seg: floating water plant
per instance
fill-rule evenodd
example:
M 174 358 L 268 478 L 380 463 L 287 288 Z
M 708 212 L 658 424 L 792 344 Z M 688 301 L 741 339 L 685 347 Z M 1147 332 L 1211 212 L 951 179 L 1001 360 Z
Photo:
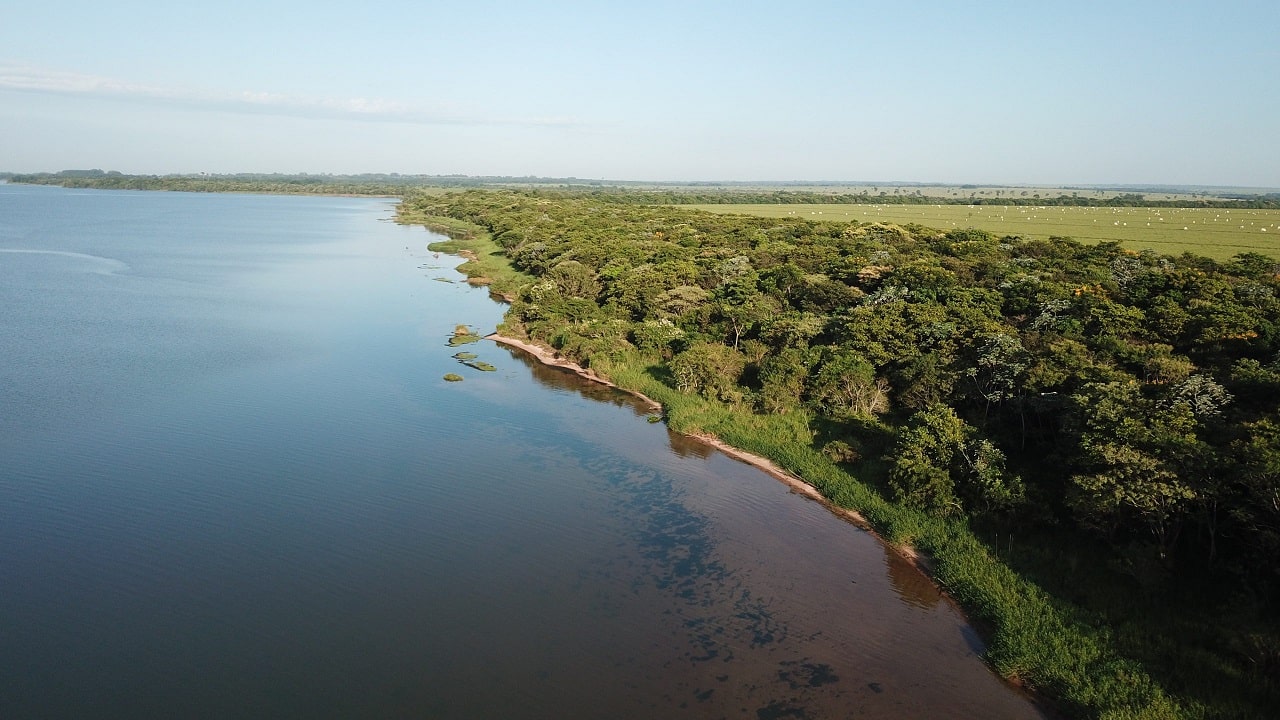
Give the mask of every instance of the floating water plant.
M 464 364 L 475 369 L 487 372 L 491 372 L 496 371 L 496 367 L 486 362 L 480 361 L 467 361 L 462 364 Z
M 478 356 L 474 353 L 464 351 L 456 353 L 451 357 L 464 362 L 476 359 Z
M 477 342 L 482 338 L 477 335 L 465 324 L 460 324 L 455 326 L 454 334 L 447 343 L 451 346 L 457 346 Z
M 448 373 L 443 376 L 443 379 L 450 382 L 458 382 L 464 380 L 463 376 L 453 373 Z

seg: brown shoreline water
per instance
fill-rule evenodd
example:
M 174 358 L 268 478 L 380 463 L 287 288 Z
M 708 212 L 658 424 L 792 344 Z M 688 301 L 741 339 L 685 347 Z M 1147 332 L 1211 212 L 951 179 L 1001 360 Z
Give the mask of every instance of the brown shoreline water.
M 834 506 L 812 487 L 767 460 L 729 446 L 713 437 L 668 431 L 668 442 L 677 455 L 748 468 L 720 471 L 724 485 L 742 481 L 758 470 L 785 484 L 787 492 L 815 502 L 799 504 L 805 513 L 820 506 L 820 513 L 856 529 L 852 533 L 830 528 L 831 522 L 810 517 L 807 522 L 823 524 L 825 541 L 799 559 L 788 545 L 792 538 L 755 537 L 755 555 L 773 556 L 756 573 L 796 573 L 789 583 L 792 603 L 819 603 L 805 622 L 815 641 L 824 634 L 838 639 L 836 656 L 820 643 L 789 641 L 809 650 L 809 659 L 794 666 L 804 682 L 794 682 L 784 664 L 776 675 L 787 682 L 781 687 L 810 691 L 802 697 L 774 698 L 744 693 L 743 705 L 759 708 L 758 717 L 1017 717 L 1053 717 L 1035 697 L 996 675 L 982 660 L 984 643 L 961 609 L 927 574 L 927 565 L 909 549 L 882 541 L 857 513 Z M 617 395 L 629 398 L 636 416 L 650 415 L 661 406 L 651 398 L 620 388 L 545 348 L 494 333 L 485 338 L 511 348 L 511 356 L 529 365 L 539 383 L 576 389 L 583 397 L 622 404 Z M 827 694 L 816 690 L 826 677 L 848 679 L 866 663 L 874 667 L 893 666 L 900 675 L 882 675 L 853 689 L 841 682 L 840 691 Z M 832 536 L 855 544 L 859 558 L 868 552 L 881 556 L 882 578 L 868 578 L 862 561 L 847 562 L 844 551 L 832 551 Z M 865 585 L 886 581 L 896 602 L 861 596 Z M 902 695 L 901 682 L 912 686 L 909 700 L 885 698 L 882 694 Z M 930 688 L 917 674 L 924 673 L 938 684 Z M 954 627 L 955 636 L 938 630 L 939 625 Z M 849 580 L 832 580 L 846 573 L 857 575 Z M 871 629 L 860 621 L 864 619 L 883 628 Z M 954 674 L 966 675 L 966 681 L 955 683 Z M 871 646 L 859 647 L 869 633 Z
M 710 434 L 682 433 L 682 434 L 762 471 L 787 485 L 794 491 L 824 505 L 833 514 L 852 523 L 860 529 L 873 535 L 882 543 L 899 554 L 934 584 L 929 559 L 910 545 L 890 543 L 878 534 L 862 514 L 855 510 L 838 506 L 831 502 L 809 483 L 780 467 L 768 458 L 737 448 Z M 640 392 L 623 388 L 588 369 L 561 357 L 553 350 L 536 344 L 502 335 L 495 332 L 483 338 L 526 352 L 544 365 L 563 369 L 587 380 L 635 397 L 647 404 L 652 411 L 661 412 L 662 405 Z M 939 593 L 946 593 L 938 586 Z

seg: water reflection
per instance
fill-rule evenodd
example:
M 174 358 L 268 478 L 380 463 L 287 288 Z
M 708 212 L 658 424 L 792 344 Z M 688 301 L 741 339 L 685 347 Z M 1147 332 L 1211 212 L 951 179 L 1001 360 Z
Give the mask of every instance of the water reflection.
M 672 431 L 668 431 L 668 443 L 674 453 L 681 458 L 692 458 L 707 459 L 718 450 L 704 442 L 690 436 Z
M 605 494 L 617 523 L 620 556 L 597 564 L 583 587 L 606 587 L 621 580 L 627 593 L 597 592 L 595 606 L 618 618 L 643 619 L 648 640 L 633 645 L 618 668 L 660 688 L 662 715 L 704 717 L 742 714 L 762 718 L 905 717 L 1038 718 L 1038 711 L 982 665 L 980 640 L 928 578 L 896 552 L 771 477 L 692 438 L 667 431 L 659 436 L 635 418 L 569 404 L 555 411 L 567 429 L 591 445 L 583 469 L 611 491 Z M 635 417 L 650 413 L 644 402 L 557 368 L 545 367 L 519 349 L 505 348 L 545 387 L 631 409 Z M 654 450 L 661 437 L 673 451 L 667 458 Z
M 887 545 L 884 545 L 885 565 L 890 583 L 901 599 L 914 606 L 925 609 L 934 609 L 942 598 L 940 589 L 919 569 L 909 560 Z
M 587 379 L 566 368 L 546 365 L 542 363 L 530 354 L 517 348 L 485 341 L 505 352 L 513 360 L 528 368 L 533 378 L 542 386 L 562 391 L 570 391 L 588 399 L 630 409 L 637 416 L 645 417 L 652 413 L 650 406 L 639 398 Z
M 498 345 L 514 360 L 528 368 L 536 381 L 545 387 L 574 392 L 587 399 L 632 409 L 636 416 L 648 416 L 652 412 L 647 403 L 635 397 L 589 380 L 565 368 L 545 365 L 524 350 L 504 345 Z M 941 592 L 934 582 L 909 560 L 887 545 L 882 545 L 888 578 L 895 592 L 907 603 L 925 609 L 934 609 L 942 597 Z M 707 459 L 719 451 L 701 440 L 669 430 L 667 434 L 668 443 L 672 451 L 681 458 Z M 676 527 L 668 526 L 650 535 L 649 542 L 653 544 L 663 537 L 675 537 L 679 534 L 666 535 Z M 645 497 L 635 496 L 636 505 L 648 507 L 659 498 L 653 496 Z M 670 486 L 668 482 L 665 500 L 670 500 Z
M 647 418 L 653 414 L 652 406 L 639 398 L 587 379 L 566 368 L 545 365 L 524 350 L 504 345 L 498 345 L 514 360 L 527 367 L 535 380 L 545 387 L 574 392 L 584 398 L 630 409 L 634 415 Z M 672 451 L 680 458 L 706 459 L 718 451 L 706 443 L 684 434 L 668 431 L 668 443 Z

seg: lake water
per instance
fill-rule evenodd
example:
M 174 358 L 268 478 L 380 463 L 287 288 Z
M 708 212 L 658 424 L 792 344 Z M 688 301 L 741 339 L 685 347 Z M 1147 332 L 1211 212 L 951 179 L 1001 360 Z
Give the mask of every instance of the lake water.
M 548 718 L 1035 718 L 1040 711 L 983 665 L 978 637 L 928 581 L 869 536 L 761 472 L 651 423 L 632 400 L 487 342 L 456 349 L 445 342 L 458 322 L 489 332 L 504 309 L 451 271 L 456 259 L 427 252 L 428 232 L 394 225 L 390 200 L 91 191 L 0 185 L 0 718 L 289 717 Z M 468 349 L 499 368 L 489 374 L 459 365 L 450 355 Z

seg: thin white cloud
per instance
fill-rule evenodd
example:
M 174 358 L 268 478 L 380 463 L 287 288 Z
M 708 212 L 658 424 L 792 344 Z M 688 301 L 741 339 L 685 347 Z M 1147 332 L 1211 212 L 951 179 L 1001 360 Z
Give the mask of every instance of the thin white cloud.
M 315 119 L 336 119 L 433 125 L 487 125 L 572 126 L 578 123 L 564 118 L 503 118 L 483 117 L 438 106 L 377 98 L 348 98 L 314 97 L 251 91 L 232 93 L 193 88 L 170 87 L 131 83 L 110 78 L 26 65 L 0 62 L 0 90 L 103 99 L 151 104 L 183 109 L 206 110 L 244 114 L 260 114 Z

